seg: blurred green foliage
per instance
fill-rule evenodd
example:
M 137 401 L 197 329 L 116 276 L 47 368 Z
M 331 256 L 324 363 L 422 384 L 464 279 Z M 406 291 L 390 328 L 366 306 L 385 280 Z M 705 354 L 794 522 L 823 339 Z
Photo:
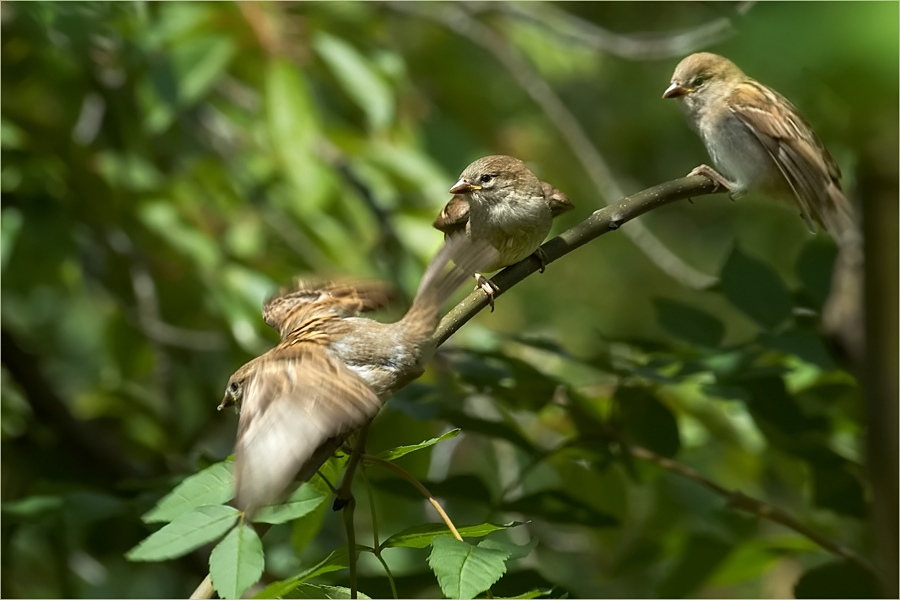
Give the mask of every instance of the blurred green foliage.
M 152 507 L 180 482 L 230 454 L 237 417 L 215 411 L 229 373 L 276 341 L 259 316 L 264 297 L 300 273 L 383 277 L 410 295 L 442 236 L 430 226 L 459 170 L 479 155 L 505 153 L 521 157 L 577 204 L 556 226 L 561 231 L 615 198 L 603 196 L 554 116 L 534 101 L 500 57 L 504 51 L 523 58 L 532 81 L 553 91 L 626 194 L 686 173 L 708 157 L 673 105 L 660 99 L 675 63 L 690 50 L 708 49 L 725 55 L 800 106 L 842 166 L 850 193 L 878 167 L 868 189 L 897 185 L 898 9 L 896 3 L 761 3 L 740 14 L 733 3 L 198 3 L 4 2 L 2 12 L 2 478 L 2 591 L 3 597 L 185 597 L 209 571 L 209 544 L 169 562 L 130 562 L 124 554 L 170 519 Z M 816 315 L 827 294 L 834 247 L 825 235 L 809 236 L 795 211 L 754 197 L 734 204 L 721 195 L 664 207 L 639 219 L 672 256 L 719 280 L 711 289 L 688 289 L 621 231 L 602 237 L 517 287 L 456 334 L 423 378 L 400 392 L 375 421 L 368 440 L 371 453 L 420 442 L 458 426 L 462 434 L 398 460 L 438 496 L 457 526 L 522 521 L 466 548 L 449 543 L 387 545 L 384 554 L 402 598 L 476 593 L 484 587 L 452 587 L 440 567 L 471 553 L 484 561 L 484 580 L 497 598 L 542 590 L 554 597 L 754 597 L 872 595 L 872 576 L 793 530 L 731 507 L 729 498 L 627 450 L 632 445 L 688 466 L 709 482 L 774 504 L 809 529 L 875 562 L 863 444 L 864 409 L 859 385 L 818 332 Z M 340 593 L 348 581 L 346 541 L 340 516 L 321 501 L 291 524 L 273 526 L 264 537 L 264 586 L 305 573 L 312 579 L 291 591 L 297 598 Z M 403 481 L 373 465 L 356 487 L 357 543 L 371 546 L 374 514 L 381 539 L 437 520 L 429 505 Z M 359 567 L 359 590 L 372 598 L 393 593 L 380 563 L 364 551 Z M 648 58 L 623 56 L 628 49 L 648 50 L 659 39 L 689 44 Z M 226 500 L 229 491 L 213 486 L 190 492 L 213 506 Z M 700 26 L 733 21 L 715 37 Z M 579 32 L 608 45 L 597 51 Z M 234 528 L 234 545 L 250 534 Z

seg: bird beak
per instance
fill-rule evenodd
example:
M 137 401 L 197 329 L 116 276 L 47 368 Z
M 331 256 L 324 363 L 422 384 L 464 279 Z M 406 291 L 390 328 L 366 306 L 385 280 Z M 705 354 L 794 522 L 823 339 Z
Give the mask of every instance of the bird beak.
M 693 91 L 690 88 L 686 87 L 678 81 L 672 81 L 669 87 L 665 91 L 662 97 L 663 99 L 672 98 L 676 98 L 681 97 Z
M 455 194 L 464 193 L 468 193 L 474 190 L 478 190 L 482 189 L 482 186 L 470 183 L 467 179 L 461 178 L 449 189 L 449 193 Z

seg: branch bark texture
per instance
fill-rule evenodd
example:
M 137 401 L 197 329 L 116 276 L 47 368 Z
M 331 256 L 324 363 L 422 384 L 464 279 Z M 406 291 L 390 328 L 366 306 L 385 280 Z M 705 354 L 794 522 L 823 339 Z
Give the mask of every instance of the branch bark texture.
M 550 264 L 601 235 L 614 231 L 635 218 L 651 210 L 679 200 L 716 193 L 717 185 L 704 176 L 695 175 L 660 184 L 627 197 L 616 203 L 595 211 L 587 219 L 545 243 L 542 247 L 546 256 L 546 264 Z M 439 324 L 434 337 L 439 346 L 488 304 L 487 296 L 480 290 L 476 290 L 450 311 Z M 501 271 L 491 279 L 498 289 L 495 298 L 501 295 L 541 267 L 537 258 L 532 257 Z

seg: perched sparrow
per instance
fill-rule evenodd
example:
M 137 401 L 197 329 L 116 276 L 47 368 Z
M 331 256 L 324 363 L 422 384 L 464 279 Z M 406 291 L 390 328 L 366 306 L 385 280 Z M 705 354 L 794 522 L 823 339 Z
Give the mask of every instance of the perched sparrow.
M 797 204 L 805 221 L 813 233 L 816 221 L 837 238 L 855 227 L 852 207 L 841 190 L 839 168 L 809 124 L 786 98 L 746 75 L 731 61 L 712 53 L 696 53 L 684 58 L 677 66 L 663 98 L 677 98 L 690 123 L 698 132 L 720 174 L 705 164 L 698 167 L 690 174 L 704 174 L 730 191 L 732 197 L 737 198 L 752 189 L 773 197 Z
M 454 195 L 435 220 L 433 226 L 447 235 L 464 231 L 472 240 L 485 240 L 500 252 L 496 262 L 485 267 L 485 271 L 490 272 L 515 263 L 534 253 L 541 261 L 543 272 L 544 258 L 540 245 L 550 230 L 553 217 L 574 208 L 567 196 L 551 185 L 541 181 L 518 159 L 508 156 L 495 155 L 480 158 L 465 168 L 456 184 L 448 190 Z M 488 296 L 492 310 L 495 286 L 480 274 L 476 273 L 476 281 Z
M 427 268 L 411 308 L 399 322 L 386 324 L 354 315 L 383 306 L 389 296 L 385 287 L 378 284 L 359 285 L 299 283 L 294 289 L 277 295 L 266 302 L 263 313 L 267 323 L 277 329 L 283 339 L 276 347 L 241 367 L 229 380 L 222 405 L 241 401 L 235 460 L 236 505 L 248 513 L 274 500 L 296 476 L 306 482 L 352 432 L 374 417 L 393 392 L 419 376 L 434 347 L 431 337 L 437 325 L 440 308 L 458 286 L 479 269 L 496 261 L 496 251 L 485 243 L 473 242 L 462 236 L 452 236 Z
M 851 204 L 841 191 L 839 167 L 811 127 L 788 100 L 773 90 L 748 77 L 732 62 L 716 54 L 698 53 L 684 58 L 677 67 L 662 98 L 678 98 L 691 125 L 698 131 L 714 163 L 723 173 L 725 177 L 706 165 L 698 166 L 691 174 L 704 174 L 730 191 L 735 198 L 752 189 L 798 205 L 810 231 L 815 232 L 814 222 L 818 222 L 834 237 L 839 249 L 829 297 L 822 311 L 822 325 L 828 335 L 836 339 L 859 363 L 864 350 L 863 283 L 864 258 L 862 234 Z

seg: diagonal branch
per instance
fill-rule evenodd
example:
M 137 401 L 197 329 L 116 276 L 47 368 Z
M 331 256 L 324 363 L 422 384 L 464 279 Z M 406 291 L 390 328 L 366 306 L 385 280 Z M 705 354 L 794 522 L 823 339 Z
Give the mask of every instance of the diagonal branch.
M 436 22 L 486 49 L 504 67 L 523 90 L 530 96 L 560 133 L 592 181 L 600 197 L 608 203 L 624 195 L 604 157 L 594 145 L 576 118 L 566 106 L 552 88 L 512 46 L 500 34 L 452 3 L 443 5 L 439 9 L 432 6 L 425 7 L 416 2 L 390 2 L 390 6 L 397 10 Z M 686 263 L 674 254 L 642 224 L 638 224 L 629 229 L 628 235 L 647 257 L 669 276 L 690 288 L 701 289 L 712 285 L 715 280 Z
M 808 527 L 780 508 L 737 491 L 728 490 L 708 479 L 696 471 L 678 462 L 656 454 L 646 448 L 621 443 L 621 447 L 635 458 L 652 463 L 665 470 L 693 481 L 726 499 L 729 506 L 755 515 L 759 517 L 784 526 L 798 533 L 830 552 L 874 575 L 880 577 L 879 571 L 852 550 L 824 536 Z
M 716 193 L 716 184 L 705 177 L 697 175 L 670 181 L 647 189 L 625 198 L 618 203 L 596 211 L 580 223 L 545 243 L 542 247 L 546 256 L 545 264 L 551 263 L 601 235 L 617 229 L 626 223 L 648 211 L 682 199 Z M 486 295 L 477 289 L 450 311 L 440 323 L 434 336 L 439 346 L 488 304 Z M 491 279 L 499 289 L 494 293 L 497 297 L 539 269 L 540 265 L 536 258 L 529 258 L 505 269 Z
M 727 5 L 727 14 L 693 27 L 660 33 L 641 33 L 621 34 L 599 26 L 546 2 L 515 3 L 511 2 L 495 3 L 473 3 L 469 5 L 471 11 L 494 11 L 512 18 L 530 22 L 540 26 L 542 30 L 567 42 L 573 42 L 592 49 L 630 60 L 657 60 L 683 56 L 723 41 L 736 33 L 735 21 L 746 14 L 757 3 L 751 0 Z

